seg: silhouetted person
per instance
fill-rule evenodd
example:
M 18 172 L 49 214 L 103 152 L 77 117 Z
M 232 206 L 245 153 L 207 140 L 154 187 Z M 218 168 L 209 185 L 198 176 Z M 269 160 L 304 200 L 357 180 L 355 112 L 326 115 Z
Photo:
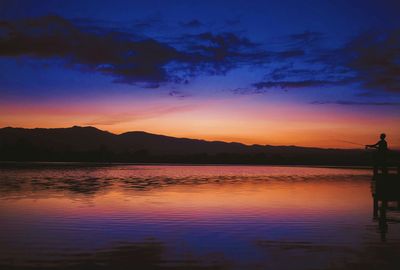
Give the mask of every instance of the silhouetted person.
M 375 144 L 371 145 L 367 145 L 366 144 L 365 149 L 372 148 L 376 149 L 376 151 L 374 154 L 374 174 L 378 173 L 379 168 L 381 168 L 381 172 L 384 174 L 387 174 L 387 156 L 388 148 L 386 140 L 385 141 L 386 136 L 383 132 L 380 136 L 380 140 Z

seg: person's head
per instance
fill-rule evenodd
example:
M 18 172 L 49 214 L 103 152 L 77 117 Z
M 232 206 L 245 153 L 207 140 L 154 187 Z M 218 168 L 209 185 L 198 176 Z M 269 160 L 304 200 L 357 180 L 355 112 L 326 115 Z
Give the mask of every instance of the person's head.
M 380 134 L 380 139 L 384 140 L 386 138 L 386 134 L 385 133 L 381 133 L 383 134 Z

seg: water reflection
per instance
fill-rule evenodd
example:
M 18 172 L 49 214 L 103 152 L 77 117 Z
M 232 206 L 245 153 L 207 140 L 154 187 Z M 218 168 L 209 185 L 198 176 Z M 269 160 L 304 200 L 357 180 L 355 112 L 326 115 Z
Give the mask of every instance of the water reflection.
M 238 166 L 121 166 L 99 167 L 72 166 L 16 168 L 8 167 L 0 170 L 0 213 L 1 217 L 0 244 L 0 269 L 124 269 L 135 267 L 139 269 L 369 269 L 395 269 L 398 265 L 396 252 L 400 247 L 400 226 L 394 223 L 395 218 L 392 203 L 384 204 L 378 203 L 377 222 L 371 220 L 371 180 L 369 171 L 344 169 Z M 381 223 L 386 223 L 390 228 L 385 234 L 386 242 L 382 242 L 377 231 Z
M 372 179 L 371 188 L 372 195 L 373 199 L 373 218 L 378 221 L 381 238 L 382 241 L 386 241 L 386 236 L 388 232 L 388 222 L 393 223 L 400 223 L 400 176 L 393 174 L 389 175 L 385 174 L 375 174 Z M 389 217 L 388 217 L 386 213 L 395 214 Z M 394 215 L 398 214 L 397 216 Z

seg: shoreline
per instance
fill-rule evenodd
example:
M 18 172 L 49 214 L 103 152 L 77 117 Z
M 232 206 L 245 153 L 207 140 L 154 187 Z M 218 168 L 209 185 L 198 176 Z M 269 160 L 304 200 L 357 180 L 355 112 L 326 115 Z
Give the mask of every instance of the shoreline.
M 137 166 L 199 166 L 197 167 L 205 166 L 203 167 L 212 166 L 230 166 L 234 167 L 239 166 L 264 167 L 296 167 L 319 168 L 346 169 L 368 170 L 372 170 L 372 166 L 360 165 L 340 165 L 300 164 L 250 164 L 242 163 L 244 164 L 221 163 L 142 163 L 120 162 L 90 162 L 68 161 L 0 161 L 0 167 L 1 169 L 4 165 L 7 166 L 23 167 L 25 165 L 50 167 L 57 166 L 69 167 L 74 166 L 96 167 L 109 166 L 124 166 L 128 165 Z

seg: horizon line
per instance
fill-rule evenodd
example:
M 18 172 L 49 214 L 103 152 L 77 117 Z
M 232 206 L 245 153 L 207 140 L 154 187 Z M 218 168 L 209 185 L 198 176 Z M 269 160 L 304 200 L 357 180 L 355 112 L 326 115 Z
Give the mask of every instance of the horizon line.
M 364 148 L 350 148 L 328 147 L 304 146 L 291 144 L 287 145 L 282 145 L 260 144 L 249 144 L 241 142 L 235 141 L 212 140 L 208 140 L 200 138 L 179 137 L 162 134 L 155 133 L 149 132 L 142 130 L 133 130 L 120 133 L 117 133 L 102 129 L 98 128 L 99 127 L 89 125 L 87 126 L 74 125 L 67 127 L 53 127 L 49 128 L 37 127 L 32 128 L 22 127 L 6 126 L 0 127 L 0 129 L 10 128 L 15 129 L 24 129 L 28 130 L 43 129 L 51 130 L 52 129 L 60 129 L 83 128 L 93 128 L 97 130 L 109 133 L 117 136 L 133 132 L 140 132 L 149 134 L 154 135 L 167 137 L 179 139 L 183 139 L 198 140 L 208 142 L 219 142 L 233 144 L 241 144 L 247 146 L 257 146 L 286 147 L 310 148 L 319 149 L 327 149 L 327 150 L 331 149 L 336 150 L 336 149 L 343 150 L 364 150 Z M 391 150 L 399 151 L 400 147 L 392 147 Z

